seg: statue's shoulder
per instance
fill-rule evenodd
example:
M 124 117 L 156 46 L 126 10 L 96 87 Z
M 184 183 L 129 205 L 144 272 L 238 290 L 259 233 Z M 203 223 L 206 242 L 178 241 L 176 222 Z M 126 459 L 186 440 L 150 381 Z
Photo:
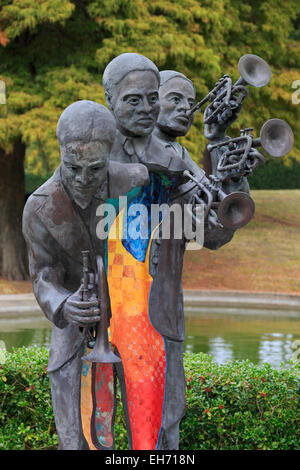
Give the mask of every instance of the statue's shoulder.
M 57 188 L 58 184 L 60 184 L 60 173 L 58 168 L 50 178 L 33 192 L 29 197 L 26 202 L 24 209 L 24 216 L 27 216 L 37 212 L 37 211 L 42 205 L 47 197 L 53 193 Z
M 177 175 L 182 173 L 186 168 L 187 170 L 185 163 L 181 157 L 170 143 L 163 140 L 158 137 L 154 134 L 151 135 L 151 140 L 145 153 L 145 163 L 149 169 L 149 171 L 157 171 L 172 175 Z
M 157 152 L 163 152 L 164 155 L 168 155 L 170 159 L 171 158 L 175 155 L 176 155 L 176 153 L 171 145 L 167 142 L 161 139 L 153 133 L 152 132 L 151 137 L 151 138 L 148 149 L 148 152 L 157 155 Z
M 110 152 L 110 160 L 113 161 L 128 163 L 128 155 L 125 154 L 123 146 L 126 139 L 126 137 L 121 134 L 119 130 L 117 130 L 113 145 Z
M 149 174 L 147 169 L 145 165 L 138 163 L 122 163 L 114 161 L 109 161 L 108 175 L 109 177 L 109 197 L 116 198 L 122 195 L 126 194 L 132 189 L 136 187 L 148 185 L 149 183 Z
M 32 193 L 32 196 L 47 196 L 51 194 L 52 192 L 56 190 L 57 186 L 61 182 L 60 175 L 60 168 L 57 168 L 53 175 L 42 185 L 38 188 Z

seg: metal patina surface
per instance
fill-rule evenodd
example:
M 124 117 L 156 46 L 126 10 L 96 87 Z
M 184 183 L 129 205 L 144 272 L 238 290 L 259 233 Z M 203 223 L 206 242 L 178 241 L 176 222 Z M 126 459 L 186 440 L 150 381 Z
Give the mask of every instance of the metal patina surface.
M 191 81 L 178 71 L 159 71 L 154 63 L 140 54 L 126 53 L 115 58 L 107 66 L 103 75 L 103 84 L 109 110 L 102 105 L 85 100 L 72 103 L 62 114 L 56 127 L 61 153 L 61 164 L 52 177 L 28 199 L 24 210 L 23 231 L 28 247 L 30 270 L 35 296 L 46 317 L 53 323 L 53 330 L 48 371 L 50 376 L 53 405 L 60 449 L 113 449 L 116 384 L 120 384 L 127 428 L 129 447 L 135 450 L 179 449 L 179 425 L 185 411 L 185 382 L 183 366 L 184 317 L 182 283 L 183 258 L 188 241 L 184 234 L 179 238 L 174 235 L 174 218 L 170 219 L 170 238 L 161 237 L 160 221 L 142 238 L 135 239 L 126 229 L 125 219 L 135 220 L 130 211 L 134 204 L 142 204 L 148 211 L 142 222 L 151 222 L 148 209 L 154 205 L 192 205 L 192 220 L 196 223 L 195 211 L 198 204 L 204 205 L 204 246 L 214 250 L 229 242 L 237 229 L 248 223 L 254 212 L 247 177 L 264 160 L 255 147 L 262 144 L 270 153 L 281 143 L 280 155 L 289 150 L 293 141 L 290 127 L 277 121 L 265 126 L 259 142 L 253 138 L 249 129 L 245 129 L 239 139 L 231 139 L 225 134 L 228 127 L 237 119 L 248 90 L 245 85 L 264 86 L 270 79 L 269 66 L 261 59 L 254 55 L 244 56 L 238 65 L 242 77 L 233 85 L 229 76 L 222 77 L 211 92 L 195 106 L 195 90 Z M 206 175 L 175 138 L 187 134 L 193 122 L 194 112 L 210 101 L 204 112 L 205 135 L 209 141 L 207 152 L 212 174 Z M 97 207 L 105 201 L 115 207 L 115 219 L 111 221 L 107 238 L 98 238 L 96 228 L 101 217 L 97 216 Z M 118 197 L 127 195 L 127 206 L 120 206 Z M 116 224 L 121 227 L 116 238 L 112 234 Z M 81 361 L 86 347 L 93 350 Z M 111 347 L 108 342 L 107 328 L 110 324 Z

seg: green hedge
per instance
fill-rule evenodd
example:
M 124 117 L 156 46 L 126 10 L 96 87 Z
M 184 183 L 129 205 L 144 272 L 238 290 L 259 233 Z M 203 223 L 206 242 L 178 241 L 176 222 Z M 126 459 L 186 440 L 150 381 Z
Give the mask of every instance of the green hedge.
M 300 189 L 300 163 L 295 158 L 291 157 L 287 161 L 284 159 L 278 158 L 267 159 L 265 163 L 255 170 L 252 176 L 248 177 L 249 184 L 251 189 Z
M 45 349 L 31 348 L 23 348 L 16 349 L 11 353 L 6 353 L 6 361 L 1 366 L 0 373 L 0 449 L 10 450 L 31 449 L 56 449 L 58 441 L 56 433 L 51 403 L 50 385 L 46 370 L 49 352 Z
M 29 194 L 33 192 L 39 187 L 52 176 L 52 172 L 44 176 L 37 175 L 27 172 L 25 172 L 25 193 Z
M 181 449 L 229 449 L 233 450 L 300 449 L 300 429 L 299 425 L 300 407 L 300 371 L 299 366 L 295 365 L 288 369 L 275 370 L 268 363 L 261 366 L 253 364 L 249 361 L 237 361 L 220 365 L 213 362 L 212 358 L 204 354 L 194 354 L 185 358 L 185 363 L 187 387 L 187 412 L 181 427 Z
M 265 163 L 255 170 L 254 174 L 248 178 L 251 189 L 300 189 L 300 163 L 295 158 L 290 157 L 288 161 L 281 159 L 271 158 L 273 159 L 267 159 Z M 45 182 L 45 181 L 51 177 L 51 173 L 43 177 L 26 172 L 25 175 L 25 191 L 27 194 L 31 193 Z
M 293 365 L 288 369 L 274 370 L 267 364 L 258 367 L 247 361 L 236 362 L 218 365 L 207 355 L 201 354 L 185 355 L 187 410 L 181 425 L 181 437 L 180 448 L 184 450 L 203 449 L 300 449 L 299 413 L 300 409 L 299 400 L 299 366 Z M 47 349 L 21 348 L 6 354 L 6 359 L 0 368 L 0 449 L 57 449 L 57 440 L 51 404 L 49 381 L 46 371 L 48 355 Z M 115 429 L 117 449 L 127 449 L 127 443 L 121 406 L 118 406 Z

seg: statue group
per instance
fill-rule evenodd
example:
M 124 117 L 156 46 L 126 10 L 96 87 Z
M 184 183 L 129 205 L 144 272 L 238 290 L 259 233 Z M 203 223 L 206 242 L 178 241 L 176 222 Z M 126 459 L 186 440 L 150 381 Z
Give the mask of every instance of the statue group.
M 173 235 L 188 206 L 192 228 L 200 224 L 203 232 L 203 246 L 215 250 L 231 240 L 236 230 L 247 224 L 254 214 L 254 204 L 250 196 L 247 178 L 264 159 L 257 149 L 260 145 L 273 156 L 285 155 L 293 145 L 293 136 L 288 124 L 278 119 L 269 120 L 264 126 L 259 139 L 253 139 L 251 129 L 243 129 L 239 138 L 232 139 L 226 135 L 226 129 L 237 119 L 244 99 L 248 93 L 247 85 L 262 86 L 270 81 L 270 69 L 262 59 L 253 55 L 244 56 L 239 63 L 241 78 L 233 86 L 230 77 L 224 75 L 206 98 L 195 105 L 195 88 L 189 78 L 177 71 L 160 71 L 152 61 L 140 54 L 126 53 L 113 59 L 104 70 L 103 81 L 108 108 L 93 101 L 84 100 L 73 103 L 65 109 L 59 119 L 56 132 L 60 147 L 61 162 L 51 178 L 31 195 L 26 204 L 23 217 L 23 231 L 28 249 L 30 273 L 36 298 L 45 315 L 53 324 L 48 370 L 51 386 L 52 400 L 60 450 L 114 450 L 114 426 L 117 386 L 120 386 L 129 446 L 132 450 L 179 449 L 179 424 L 185 413 L 185 378 L 183 366 L 184 320 L 182 284 L 182 269 L 184 253 L 192 237 L 183 232 L 180 236 Z M 185 148 L 176 141 L 177 137 L 186 135 L 192 125 L 195 111 L 209 101 L 203 116 L 205 134 L 209 144 L 206 151 L 207 175 L 192 159 Z M 167 218 L 166 211 L 161 211 L 157 224 L 150 224 L 152 206 L 183 210 Z M 168 219 L 169 236 L 164 236 L 163 227 Z M 136 236 L 144 225 L 143 236 Z M 113 208 L 108 218 L 107 207 Z

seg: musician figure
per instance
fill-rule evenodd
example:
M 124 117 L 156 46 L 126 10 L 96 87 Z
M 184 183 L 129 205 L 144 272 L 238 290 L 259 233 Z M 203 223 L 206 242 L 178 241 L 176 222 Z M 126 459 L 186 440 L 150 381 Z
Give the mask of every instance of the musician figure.
M 99 307 L 102 301 L 94 296 L 82 302 L 82 251 L 90 251 L 89 267 L 95 278 L 100 275 L 95 264 L 98 255 L 105 260 L 105 240 L 96 237 L 96 225 L 98 221 L 96 214 L 97 207 L 110 197 L 117 198 L 121 193 L 125 194 L 134 187 L 148 183 L 148 172 L 143 165 L 126 166 L 116 163 L 109 163 L 109 153 L 113 144 L 116 130 L 114 120 L 107 108 L 94 102 L 84 100 L 75 102 L 66 108 L 58 121 L 57 132 L 61 155 L 61 163 L 51 178 L 31 195 L 26 204 L 23 216 L 23 232 L 28 248 L 30 274 L 32 279 L 34 294 L 45 315 L 53 323 L 48 371 L 50 379 L 54 414 L 60 449 L 69 450 L 96 448 L 113 449 L 112 414 L 107 415 L 106 435 L 91 437 L 89 431 L 91 415 L 88 416 L 88 401 L 92 401 L 88 394 L 86 403 L 82 401 L 82 391 L 81 387 L 86 331 L 100 320 Z M 110 385 L 113 379 L 110 367 L 107 377 Z M 101 370 L 95 370 L 94 378 L 101 375 Z M 103 407 L 100 395 L 98 402 Z M 110 390 L 102 390 L 107 394 Z
M 122 239 L 117 242 L 108 238 L 108 267 L 107 271 L 112 313 L 111 324 L 111 340 L 121 356 L 124 369 L 126 400 L 128 406 L 126 418 L 129 441 L 133 449 L 179 449 L 179 423 L 185 412 L 185 382 L 183 364 L 184 316 L 183 312 L 182 277 L 183 257 L 187 241 L 185 237 L 164 239 L 155 236 L 157 229 L 145 240 Z M 184 206 L 197 189 L 196 184 L 182 180 L 183 170 L 188 169 L 196 173 L 200 180 L 205 180 L 205 173 L 195 165 L 188 153 L 176 144 L 174 136 L 186 134 L 193 119 L 187 115 L 195 99 L 195 91 L 190 81 L 180 74 L 176 74 L 176 80 L 166 80 L 159 89 L 161 76 L 153 63 L 146 58 L 137 54 L 123 54 L 114 59 L 104 70 L 103 81 L 107 102 L 116 120 L 118 131 L 110 156 L 110 160 L 127 163 L 138 162 L 144 163 L 150 173 L 150 182 L 133 202 L 147 205 L 167 203 L 171 207 L 173 203 Z M 213 217 L 215 225 L 205 224 L 205 246 L 216 249 L 231 240 L 234 230 L 219 227 Z M 178 75 L 181 80 L 179 84 L 185 103 L 179 119 L 171 120 L 167 110 L 167 103 L 160 91 L 177 93 Z M 151 134 L 159 115 L 159 128 Z M 166 134 L 170 128 L 171 137 Z M 121 213 L 118 223 L 122 223 Z M 174 228 L 171 221 L 171 234 Z M 159 94 L 161 106 L 159 111 Z M 165 116 L 167 123 L 162 120 Z

